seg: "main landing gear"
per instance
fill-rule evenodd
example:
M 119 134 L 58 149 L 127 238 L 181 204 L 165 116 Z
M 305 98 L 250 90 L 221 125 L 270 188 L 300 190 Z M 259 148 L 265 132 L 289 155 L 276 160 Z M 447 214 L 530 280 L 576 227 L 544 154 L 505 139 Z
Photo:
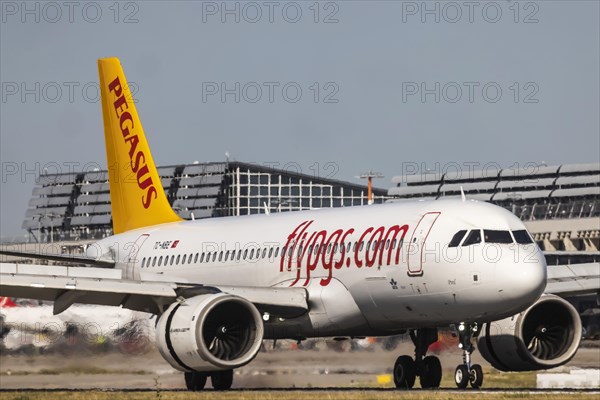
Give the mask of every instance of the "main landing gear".
M 471 387 L 476 389 L 480 388 L 483 382 L 483 372 L 482 367 L 478 364 L 471 365 L 471 355 L 475 348 L 471 343 L 471 339 L 478 336 L 479 332 L 477 324 L 468 324 L 460 323 L 456 329 L 459 337 L 459 348 L 463 350 L 463 364 L 457 366 L 454 377 L 456 385 L 459 389 L 463 389 L 467 387 L 470 382 Z
M 394 382 L 397 389 L 411 389 L 414 385 L 418 375 L 421 387 L 425 389 L 435 388 L 439 387 L 442 375 L 442 371 L 441 364 L 438 358 L 434 356 L 425 356 L 428 348 L 431 344 L 437 341 L 438 337 L 437 329 L 420 329 L 410 331 L 410 336 L 415 346 L 415 359 L 405 355 L 398 357 L 394 366 Z
M 213 388 L 218 391 L 227 390 L 231 388 L 233 381 L 233 370 L 223 370 L 225 371 L 203 372 L 187 372 L 184 374 L 185 378 L 186 388 L 191 391 L 200 391 L 204 389 L 208 378 L 210 376 Z

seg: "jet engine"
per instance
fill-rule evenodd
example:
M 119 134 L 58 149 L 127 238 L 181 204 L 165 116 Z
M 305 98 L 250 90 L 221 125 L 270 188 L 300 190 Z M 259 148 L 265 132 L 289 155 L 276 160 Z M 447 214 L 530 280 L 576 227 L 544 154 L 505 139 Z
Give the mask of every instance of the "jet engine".
M 490 323 L 486 323 L 478 339 L 478 345 L 481 355 L 494 367 L 502 371 L 528 371 L 552 368 L 565 364 L 575 355 L 581 339 L 582 331 L 582 326 L 580 318 L 574 307 L 564 299 L 554 295 L 543 295 L 537 302 L 521 313 L 506 319 Z
M 213 371 L 237 368 L 249 363 L 257 354 L 262 342 L 264 331 L 261 315 L 253 304 L 241 297 L 222 293 L 195 296 L 174 303 L 162 314 L 157 323 L 156 331 L 158 348 L 162 356 L 176 369 L 183 371 Z

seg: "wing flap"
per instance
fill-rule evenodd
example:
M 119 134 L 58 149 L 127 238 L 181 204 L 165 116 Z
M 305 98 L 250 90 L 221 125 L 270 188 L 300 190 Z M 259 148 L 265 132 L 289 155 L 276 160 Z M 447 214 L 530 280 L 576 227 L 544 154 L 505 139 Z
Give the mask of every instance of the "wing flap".
M 112 268 L 115 266 L 115 262 L 111 260 L 97 259 L 87 257 L 83 255 L 65 255 L 48 253 L 28 252 L 18 251 L 0 250 L 0 255 L 22 258 L 41 259 L 51 261 L 89 265 L 104 268 Z

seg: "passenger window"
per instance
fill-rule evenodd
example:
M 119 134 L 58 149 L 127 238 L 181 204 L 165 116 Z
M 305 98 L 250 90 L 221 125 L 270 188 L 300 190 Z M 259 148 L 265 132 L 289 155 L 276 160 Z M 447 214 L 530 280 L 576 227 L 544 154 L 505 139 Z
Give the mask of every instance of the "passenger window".
M 348 254 L 351 250 L 352 243 L 350 241 L 347 245 L 347 247 L 346 252 L 348 252 Z
M 528 232 L 525 230 L 517 230 L 512 232 L 517 243 L 522 244 L 529 244 L 533 243 L 533 241 L 530 236 Z
M 508 244 L 513 243 L 513 241 L 509 231 L 495 230 L 484 230 L 484 241 L 487 243 L 495 243 Z
M 271 259 L 273 255 L 273 250 L 274 250 L 272 246 L 269 250 L 269 259 Z
M 226 251 L 225 253 L 225 257 L 224 261 L 227 262 L 229 257 L 229 251 Z
M 206 257 L 205 262 L 210 262 L 210 258 L 212 253 L 211 252 L 207 252 L 207 253 Z
M 179 265 L 180 259 L 180 255 L 178 255 L 176 259 L 176 265 Z
M 159 268 L 162 264 L 163 256 L 160 256 L 158 262 L 158 263 Z
M 145 263 L 146 259 L 144 258 L 142 259 L 141 268 L 144 268 Z
M 264 259 L 266 256 L 267 248 L 265 248 L 263 249 L 262 258 Z
M 248 251 L 247 248 L 245 251 L 244 249 L 243 257 L 244 261 L 247 257 Z
M 154 267 L 156 264 L 157 259 L 156 255 L 153 259 L 152 266 Z
M 249 259 L 252 259 L 254 255 L 254 249 L 251 249 L 250 252 Z
M 218 252 L 215 252 L 213 253 L 212 262 L 215 262 L 216 261 L 217 253 Z
M 456 247 L 458 246 L 465 235 L 467 231 L 468 230 L 460 230 L 453 236 L 448 246 L 449 247 Z
M 218 261 L 219 259 L 219 262 L 223 261 L 223 251 L 220 251 Z
M 480 230 L 472 230 L 467 237 L 462 246 L 467 246 L 479 243 L 481 242 L 481 234 Z
M 199 257 L 199 253 L 196 253 L 194 260 L 194 263 L 197 263 Z
M 203 252 L 200 257 L 200 263 L 202 263 L 205 257 L 205 253 Z
M 278 257 L 279 249 L 279 247 L 277 247 L 276 246 L 275 251 L 274 257 Z

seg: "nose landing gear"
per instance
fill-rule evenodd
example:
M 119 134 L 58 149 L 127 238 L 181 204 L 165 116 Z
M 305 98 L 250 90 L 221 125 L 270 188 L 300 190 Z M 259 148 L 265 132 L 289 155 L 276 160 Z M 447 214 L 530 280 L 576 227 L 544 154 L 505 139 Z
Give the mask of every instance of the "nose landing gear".
M 420 329 L 410 331 L 410 336 L 415 346 L 415 358 L 405 355 L 400 356 L 396 361 L 394 367 L 394 382 L 397 389 L 411 389 L 414 385 L 417 376 L 419 376 L 421 387 L 425 389 L 439 387 L 442 375 L 442 371 L 441 364 L 438 358 L 434 356 L 425 356 L 428 347 L 438 340 L 437 329 Z
M 483 382 L 483 372 L 482 367 L 478 364 L 471 365 L 471 354 L 475 349 L 471 342 L 472 338 L 478 336 L 479 332 L 478 326 L 476 323 L 467 325 L 461 322 L 456 329 L 459 337 L 459 348 L 463 350 L 463 364 L 457 366 L 454 377 L 456 385 L 460 389 L 465 389 L 470 382 L 471 387 L 476 389 L 480 388 Z

